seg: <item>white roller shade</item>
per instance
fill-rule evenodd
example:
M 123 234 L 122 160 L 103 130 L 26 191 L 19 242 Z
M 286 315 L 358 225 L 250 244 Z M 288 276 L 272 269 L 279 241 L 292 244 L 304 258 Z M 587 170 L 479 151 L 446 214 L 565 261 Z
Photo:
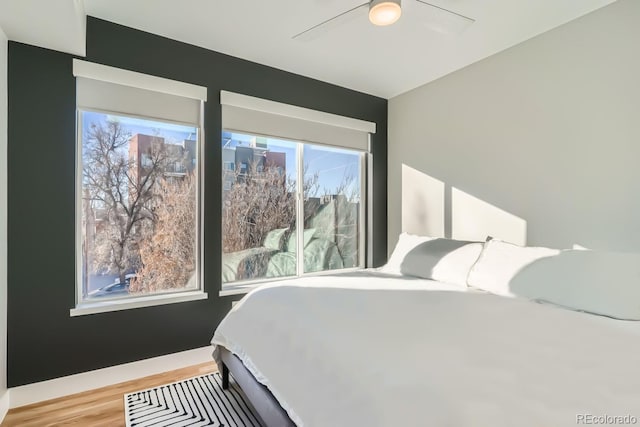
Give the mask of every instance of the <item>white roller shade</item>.
M 375 123 L 365 121 L 276 102 L 234 93 L 221 91 L 222 115 L 222 127 L 226 130 L 270 136 L 297 141 L 301 141 L 365 151 L 369 150 L 369 133 L 375 133 Z
M 74 59 L 74 73 L 76 77 L 77 93 L 77 107 L 85 109 L 92 109 L 185 123 L 196 124 L 200 123 L 202 101 L 206 100 L 207 93 L 206 88 L 181 82 L 115 68 Z

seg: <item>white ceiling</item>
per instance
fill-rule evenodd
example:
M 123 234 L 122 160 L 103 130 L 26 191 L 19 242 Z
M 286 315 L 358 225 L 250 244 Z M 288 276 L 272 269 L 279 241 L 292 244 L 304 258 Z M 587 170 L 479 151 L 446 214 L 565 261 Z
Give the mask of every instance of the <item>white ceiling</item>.
M 366 18 L 353 20 L 312 41 L 292 40 L 292 36 L 329 18 L 360 4 L 361 0 L 84 0 L 84 11 L 90 15 L 224 53 L 386 98 L 390 98 L 452 72 L 611 3 L 616 0 L 431 0 L 436 4 L 477 20 L 463 34 L 456 36 L 440 34 L 425 27 L 420 20 L 426 9 L 414 0 L 402 0 L 403 15 L 397 23 L 389 27 L 374 27 Z M 84 50 L 84 25 L 78 24 L 83 0 L 0 0 L 0 24 L 9 38 L 77 54 Z

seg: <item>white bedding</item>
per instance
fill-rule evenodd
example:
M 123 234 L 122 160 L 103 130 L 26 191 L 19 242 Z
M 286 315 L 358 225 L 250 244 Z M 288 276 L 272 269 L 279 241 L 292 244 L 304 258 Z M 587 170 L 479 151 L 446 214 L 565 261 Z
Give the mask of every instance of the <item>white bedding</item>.
M 248 294 L 219 325 L 211 343 L 225 347 L 237 355 L 257 379 L 268 387 L 298 426 L 574 426 L 578 414 L 640 417 L 640 329 L 637 322 L 618 321 L 518 299 L 475 292 L 455 292 L 465 288 L 424 280 L 370 273 L 312 277 L 280 282 L 262 287 Z

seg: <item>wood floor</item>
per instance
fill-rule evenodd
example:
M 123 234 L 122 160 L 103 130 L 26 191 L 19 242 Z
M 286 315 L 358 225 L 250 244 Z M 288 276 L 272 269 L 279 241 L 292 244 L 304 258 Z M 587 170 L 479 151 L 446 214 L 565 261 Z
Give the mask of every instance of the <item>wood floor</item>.
M 215 363 L 209 362 L 201 364 L 110 386 L 17 408 L 10 410 L 0 427 L 37 427 L 60 426 L 93 427 L 120 427 L 125 425 L 123 394 L 177 381 L 184 379 L 217 371 Z

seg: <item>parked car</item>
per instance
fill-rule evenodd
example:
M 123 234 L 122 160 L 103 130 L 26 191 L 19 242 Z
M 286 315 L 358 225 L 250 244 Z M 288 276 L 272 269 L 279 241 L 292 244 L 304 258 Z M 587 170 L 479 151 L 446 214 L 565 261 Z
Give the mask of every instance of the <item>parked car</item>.
M 124 282 L 119 282 L 118 278 L 115 279 L 114 283 L 110 284 L 88 293 L 88 298 L 113 297 L 120 296 L 124 296 L 129 294 L 129 287 L 131 279 L 135 278 L 137 276 L 134 274 L 126 274 Z

